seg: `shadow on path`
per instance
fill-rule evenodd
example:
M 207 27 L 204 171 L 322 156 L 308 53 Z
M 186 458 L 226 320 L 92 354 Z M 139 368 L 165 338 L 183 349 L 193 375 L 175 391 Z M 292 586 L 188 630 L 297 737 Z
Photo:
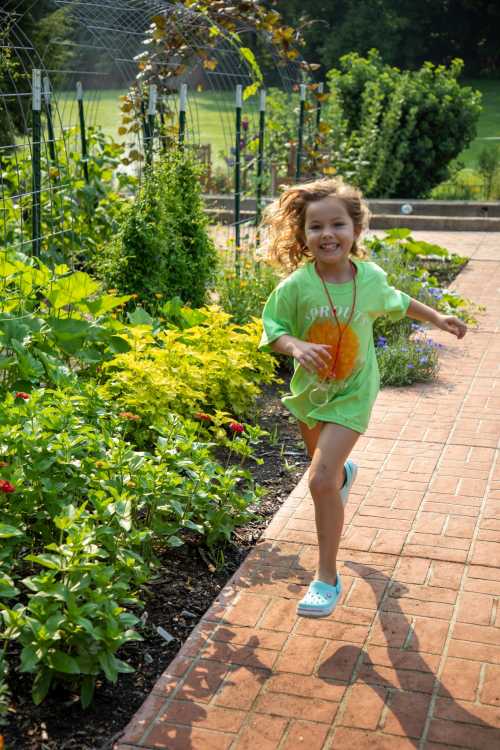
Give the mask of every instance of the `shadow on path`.
M 437 692 L 438 697 L 428 740 L 480 750 L 492 750 L 500 747 L 500 710 L 492 706 L 478 707 L 478 714 L 482 710 L 498 715 L 499 724 L 493 726 L 464 708 L 437 678 L 419 651 L 419 639 L 414 631 L 408 643 L 403 633 L 410 634 L 411 623 L 399 605 L 397 597 L 391 596 L 391 611 L 383 609 L 385 599 L 378 612 L 379 623 L 386 638 L 387 662 L 383 667 L 374 664 L 366 651 L 353 645 L 343 646 L 329 659 L 320 666 L 318 676 L 331 679 L 337 670 L 347 678 L 347 671 L 351 671 L 351 684 L 363 683 L 373 689 L 388 706 L 389 710 L 399 724 L 404 736 L 410 740 L 416 748 L 420 747 L 432 694 Z M 396 586 L 398 597 L 409 591 L 404 585 L 368 565 L 346 561 L 346 565 L 371 584 L 384 580 L 393 592 Z M 387 666 L 395 671 L 399 685 L 393 683 L 382 673 Z M 391 727 L 390 734 L 399 733 L 398 728 Z M 392 720 L 388 713 L 385 725 Z M 364 710 L 361 704 L 358 711 Z

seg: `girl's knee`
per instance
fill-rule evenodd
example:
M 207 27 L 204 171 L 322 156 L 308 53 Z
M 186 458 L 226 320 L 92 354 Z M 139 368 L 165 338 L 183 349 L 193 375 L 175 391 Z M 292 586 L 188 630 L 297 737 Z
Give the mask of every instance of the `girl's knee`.
M 330 495 L 336 488 L 336 479 L 335 475 L 331 475 L 324 472 L 312 472 L 309 477 L 309 489 L 313 499 L 316 497 L 321 497 L 325 495 Z

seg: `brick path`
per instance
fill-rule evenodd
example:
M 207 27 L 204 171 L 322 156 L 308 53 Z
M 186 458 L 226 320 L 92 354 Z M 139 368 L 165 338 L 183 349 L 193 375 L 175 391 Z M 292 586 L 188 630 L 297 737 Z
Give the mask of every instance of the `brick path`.
M 438 383 L 384 391 L 379 395 L 369 431 L 360 439 L 353 455 L 361 467 L 346 510 L 346 527 L 340 554 L 344 593 L 332 617 L 316 621 L 295 617 L 295 606 L 312 576 L 316 553 L 312 503 L 304 477 L 272 521 L 265 534 L 199 624 L 127 728 L 116 749 L 159 748 L 170 750 L 331 750 L 500 749 L 500 461 L 498 457 L 500 416 L 500 240 L 499 234 L 414 233 L 472 257 L 471 263 L 454 283 L 457 290 L 488 307 L 479 327 L 460 342 L 435 330 L 432 338 L 444 344 Z

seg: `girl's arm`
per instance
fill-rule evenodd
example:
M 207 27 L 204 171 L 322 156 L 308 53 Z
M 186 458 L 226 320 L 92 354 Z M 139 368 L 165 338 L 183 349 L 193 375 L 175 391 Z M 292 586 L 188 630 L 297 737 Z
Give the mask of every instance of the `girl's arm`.
M 412 298 L 406 314 L 410 318 L 425 322 L 431 323 L 440 329 L 448 332 L 454 335 L 459 339 L 463 338 L 467 330 L 466 324 L 461 320 L 454 316 L 445 316 L 432 308 Z

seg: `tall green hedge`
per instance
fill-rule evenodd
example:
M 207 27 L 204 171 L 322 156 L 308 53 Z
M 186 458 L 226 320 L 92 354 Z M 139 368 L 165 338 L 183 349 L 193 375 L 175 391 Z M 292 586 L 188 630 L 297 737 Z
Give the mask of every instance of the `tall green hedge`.
M 171 151 L 147 170 L 144 181 L 136 199 L 126 211 L 121 229 L 116 239 L 107 249 L 100 263 L 100 271 L 109 286 L 116 288 L 119 292 L 137 294 L 137 303 L 153 312 L 169 298 L 178 297 L 191 306 L 198 307 L 205 303 L 207 288 L 213 277 L 216 267 L 216 249 L 207 231 L 208 220 L 204 210 L 200 182 L 200 167 L 187 151 Z

